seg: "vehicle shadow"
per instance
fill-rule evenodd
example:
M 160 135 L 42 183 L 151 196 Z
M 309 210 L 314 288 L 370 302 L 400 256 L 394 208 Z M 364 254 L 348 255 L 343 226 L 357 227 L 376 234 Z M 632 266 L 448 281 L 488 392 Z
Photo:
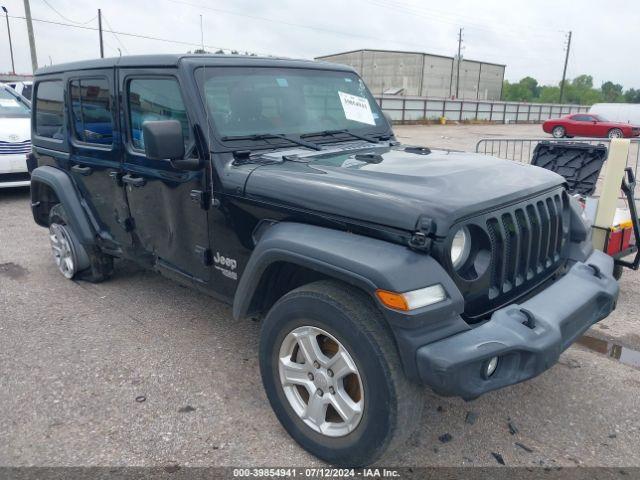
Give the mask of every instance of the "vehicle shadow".
M 12 200 L 29 199 L 30 197 L 30 187 L 17 187 L 13 188 L 0 188 L 0 201 L 8 200 Z

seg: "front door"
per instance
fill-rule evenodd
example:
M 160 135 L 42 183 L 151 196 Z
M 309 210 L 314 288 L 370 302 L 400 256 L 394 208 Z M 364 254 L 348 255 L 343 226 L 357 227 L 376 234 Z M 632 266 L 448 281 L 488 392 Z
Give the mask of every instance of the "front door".
M 87 71 L 81 76 L 71 76 L 67 82 L 67 94 L 70 123 L 70 154 L 69 169 L 71 174 L 98 223 L 98 230 L 103 238 L 104 246 L 115 251 L 128 249 L 131 244 L 131 236 L 128 231 L 129 212 L 123 190 L 118 180 L 122 168 L 121 141 L 119 136 L 114 134 L 118 129 L 114 75 L 113 69 Z
M 125 144 L 123 181 L 133 225 L 132 235 L 135 245 L 142 255 L 146 255 L 157 267 L 199 282 L 209 282 L 211 255 L 209 248 L 206 203 L 199 201 L 208 188 L 206 168 L 198 171 L 184 171 L 174 168 L 170 161 L 149 160 L 145 155 L 142 125 L 145 121 L 174 119 L 182 122 L 186 156 L 196 155 L 193 134 L 179 82 L 174 70 L 138 71 L 121 69 L 119 84 L 124 106 Z

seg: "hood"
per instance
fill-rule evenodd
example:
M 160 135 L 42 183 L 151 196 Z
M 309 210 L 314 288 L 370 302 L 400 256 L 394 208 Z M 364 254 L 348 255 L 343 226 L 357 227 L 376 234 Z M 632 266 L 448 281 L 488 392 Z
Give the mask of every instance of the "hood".
M 544 169 L 480 154 L 422 149 L 400 146 L 366 148 L 356 151 L 314 152 L 294 160 L 260 166 L 253 171 L 246 183 L 245 194 L 250 198 L 306 210 L 315 211 L 410 231 L 414 230 L 419 217 L 424 214 L 436 222 L 438 236 L 446 235 L 451 225 L 461 218 L 487 211 L 564 184 L 563 177 Z M 290 152 L 278 152 L 279 159 Z
M 23 142 L 30 139 L 31 132 L 30 131 L 30 118 L 24 118 L 20 117 L 16 118 L 10 117 L 0 117 L 0 141 L 16 143 L 17 142 Z

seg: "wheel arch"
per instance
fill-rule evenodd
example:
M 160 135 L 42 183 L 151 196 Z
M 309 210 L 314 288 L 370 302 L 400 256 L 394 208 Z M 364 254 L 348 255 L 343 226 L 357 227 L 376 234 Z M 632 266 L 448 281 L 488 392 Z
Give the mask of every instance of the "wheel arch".
M 454 283 L 431 256 L 416 252 L 404 246 L 328 228 L 291 222 L 281 222 L 269 227 L 261 236 L 240 279 L 233 303 L 233 317 L 238 319 L 263 313 L 284 294 L 306 283 L 322 279 L 333 279 L 352 285 L 373 297 L 375 290 L 380 289 L 398 292 L 406 292 L 441 282 L 450 291 L 458 291 Z
M 49 227 L 49 214 L 54 205 L 59 203 L 63 206 L 70 226 L 80 243 L 87 245 L 95 243 L 95 234 L 78 193 L 72 180 L 66 172 L 50 166 L 45 166 L 34 169 L 31 175 L 31 201 L 32 213 L 35 221 L 39 226 Z

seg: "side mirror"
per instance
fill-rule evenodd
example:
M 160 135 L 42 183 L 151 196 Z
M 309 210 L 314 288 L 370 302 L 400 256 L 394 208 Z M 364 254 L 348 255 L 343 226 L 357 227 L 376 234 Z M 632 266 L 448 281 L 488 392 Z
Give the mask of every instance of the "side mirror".
M 164 120 L 160 121 L 145 121 L 142 126 L 146 157 L 152 160 L 182 160 L 185 154 L 184 147 L 184 141 L 181 123 L 176 120 Z

